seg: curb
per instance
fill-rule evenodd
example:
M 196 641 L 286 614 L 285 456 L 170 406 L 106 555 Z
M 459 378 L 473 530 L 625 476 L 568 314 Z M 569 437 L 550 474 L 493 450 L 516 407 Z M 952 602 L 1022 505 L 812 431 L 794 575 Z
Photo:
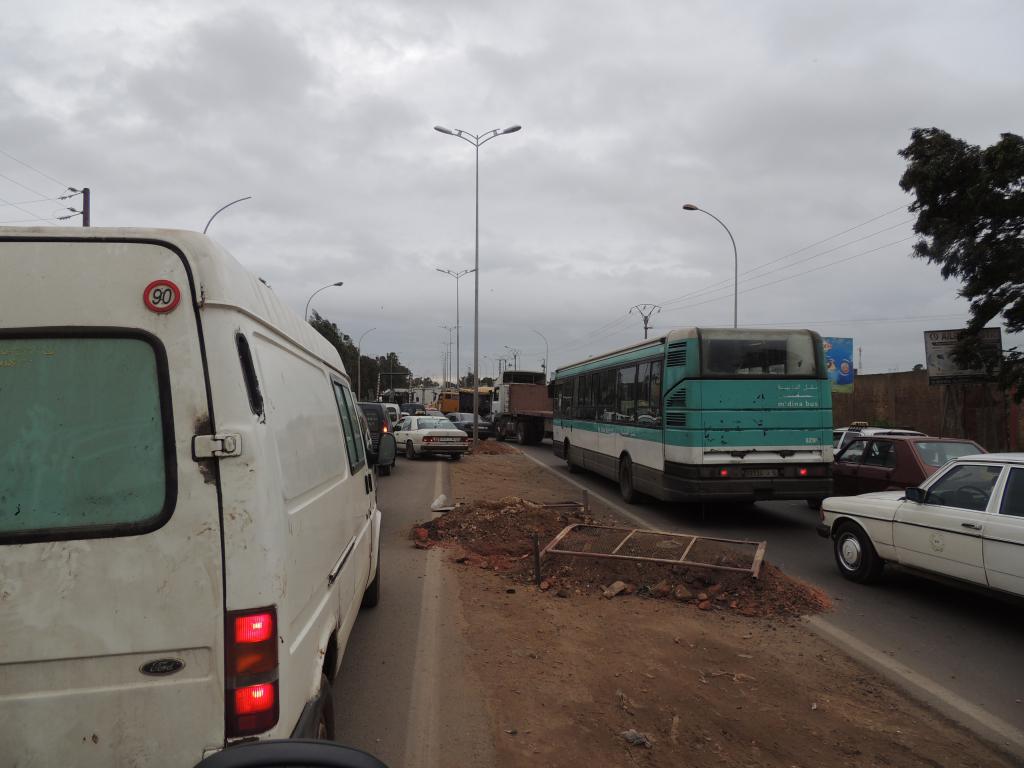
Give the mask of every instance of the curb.
M 880 652 L 820 617 L 804 617 L 804 623 L 816 634 L 896 685 L 913 698 L 931 707 L 1015 760 L 1024 760 L 1024 732 L 894 659 Z

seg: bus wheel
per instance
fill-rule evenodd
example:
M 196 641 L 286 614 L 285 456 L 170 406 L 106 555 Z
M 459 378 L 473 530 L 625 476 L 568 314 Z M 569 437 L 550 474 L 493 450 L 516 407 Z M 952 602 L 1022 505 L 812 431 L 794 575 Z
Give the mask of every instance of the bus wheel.
M 633 482 L 632 464 L 629 456 L 625 456 L 620 460 L 619 471 L 619 478 L 620 492 L 623 499 L 626 503 L 632 504 L 638 502 L 638 494 L 635 489 Z
M 564 457 L 566 461 L 569 473 L 576 474 L 582 471 L 580 467 L 572 461 L 571 454 L 571 448 L 570 443 L 567 439 L 564 443 Z

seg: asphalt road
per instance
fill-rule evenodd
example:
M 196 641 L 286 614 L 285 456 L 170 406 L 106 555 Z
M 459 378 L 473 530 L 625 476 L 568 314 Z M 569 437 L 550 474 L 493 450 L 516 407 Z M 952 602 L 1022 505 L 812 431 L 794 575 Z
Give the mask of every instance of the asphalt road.
M 377 607 L 360 612 L 345 652 L 339 674 L 333 683 L 336 741 L 371 752 L 389 766 L 433 768 L 444 765 L 489 765 L 494 763 L 489 726 L 482 697 L 464 667 L 465 652 L 459 628 L 457 585 L 442 567 L 440 550 L 415 550 L 408 535 L 414 523 L 431 518 L 430 504 L 441 492 L 448 493 L 448 459 L 429 457 L 414 461 L 400 458 L 393 474 L 378 478 L 378 502 L 382 510 L 382 597 Z
M 617 484 L 585 471 L 570 478 L 622 506 L 652 528 L 728 538 L 767 540 L 766 558 L 788 573 L 823 588 L 835 599 L 836 610 L 826 618 L 829 623 L 1016 728 L 1024 731 L 1024 601 L 933 580 L 897 567 L 887 567 L 885 577 L 878 585 L 862 586 L 843 579 L 837 571 L 830 543 L 816 534 L 817 513 L 801 502 L 774 502 L 701 509 L 654 501 L 633 505 L 623 504 Z M 527 454 L 569 478 L 565 462 L 555 457 L 548 442 L 523 449 Z

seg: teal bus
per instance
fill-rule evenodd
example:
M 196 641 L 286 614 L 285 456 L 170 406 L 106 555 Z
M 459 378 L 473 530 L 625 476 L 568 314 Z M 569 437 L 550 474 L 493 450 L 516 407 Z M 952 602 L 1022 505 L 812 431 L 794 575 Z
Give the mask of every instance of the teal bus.
M 832 434 L 831 394 L 820 335 L 808 330 L 687 328 L 557 369 L 552 384 L 554 403 L 553 450 L 573 472 L 584 468 L 617 481 L 627 503 L 641 493 L 667 501 L 806 499 L 811 505 L 831 494 Z

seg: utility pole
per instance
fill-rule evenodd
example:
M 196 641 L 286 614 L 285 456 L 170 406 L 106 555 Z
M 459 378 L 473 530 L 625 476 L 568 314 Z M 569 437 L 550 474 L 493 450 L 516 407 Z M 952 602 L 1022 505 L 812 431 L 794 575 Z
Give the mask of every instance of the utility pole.
M 85 187 L 82 189 L 83 199 L 83 206 L 82 215 L 83 227 L 91 227 L 91 193 L 90 188 Z
M 518 358 L 521 353 L 521 350 L 505 345 L 505 348 L 512 354 L 513 358 L 513 366 L 512 370 L 518 370 Z
M 640 315 L 643 321 L 644 329 L 644 339 L 648 340 L 648 333 L 650 325 L 650 318 L 661 311 L 661 306 L 654 304 L 641 304 L 633 306 L 627 314 L 631 314 L 635 311 Z

